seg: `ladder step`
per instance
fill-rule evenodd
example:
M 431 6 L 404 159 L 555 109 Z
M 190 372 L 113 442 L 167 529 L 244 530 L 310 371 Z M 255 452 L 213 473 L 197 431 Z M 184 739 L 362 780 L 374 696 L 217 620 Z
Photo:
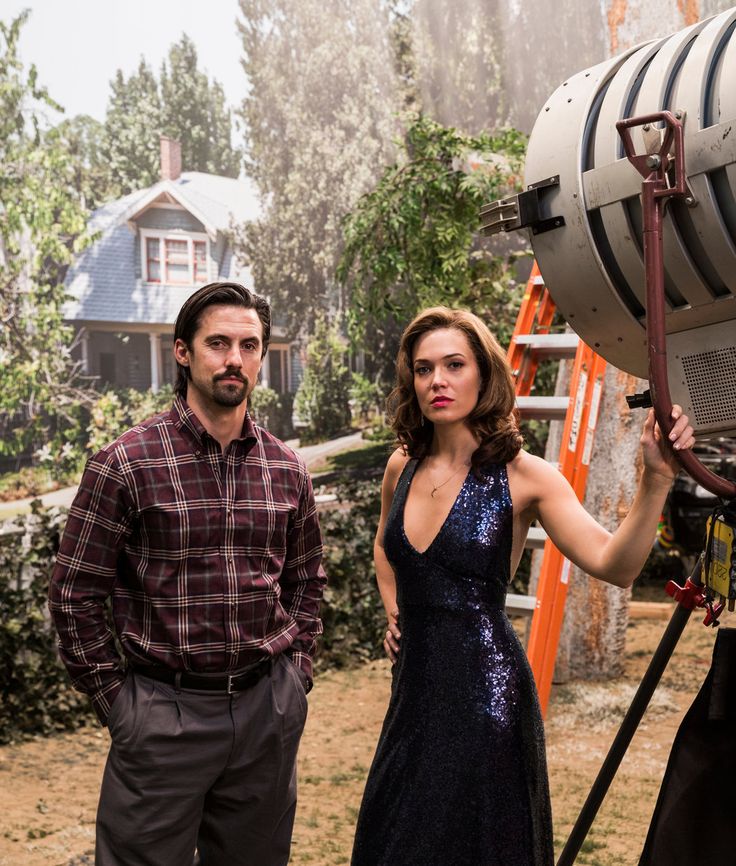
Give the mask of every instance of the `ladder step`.
M 564 420 L 570 403 L 570 397 L 543 397 L 517 396 L 516 404 L 522 417 L 526 419 L 537 420 Z
M 536 604 L 536 597 L 532 596 L 517 594 L 508 593 L 505 602 L 505 607 L 507 614 L 512 615 L 531 616 L 535 610 Z
M 563 333 L 561 334 L 519 334 L 514 337 L 516 345 L 525 345 L 534 353 L 539 360 L 574 358 L 580 339 L 576 333 Z
M 525 548 L 530 549 L 539 549 L 543 548 L 548 537 L 546 531 L 541 527 L 533 526 L 529 528 L 525 544 Z

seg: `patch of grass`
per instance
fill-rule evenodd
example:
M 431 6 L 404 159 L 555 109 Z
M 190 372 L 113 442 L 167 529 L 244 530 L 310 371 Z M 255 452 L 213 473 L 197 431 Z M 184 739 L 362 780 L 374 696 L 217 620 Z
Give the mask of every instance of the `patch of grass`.
M 311 465 L 310 470 L 312 474 L 325 474 L 343 476 L 357 475 L 382 470 L 392 450 L 391 446 L 385 443 L 365 442 L 353 448 L 327 456 L 322 461 Z

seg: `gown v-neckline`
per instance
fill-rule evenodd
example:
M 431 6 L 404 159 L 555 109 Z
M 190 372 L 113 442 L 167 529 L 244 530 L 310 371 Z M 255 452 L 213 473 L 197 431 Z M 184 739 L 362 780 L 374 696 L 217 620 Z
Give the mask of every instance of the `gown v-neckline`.
M 419 550 L 412 542 L 409 538 L 405 528 L 405 509 L 412 481 L 419 464 L 420 460 L 416 459 L 405 487 L 403 499 L 401 506 L 400 524 L 403 537 L 410 549 L 417 555 L 421 557 L 425 556 L 431 549 L 439 539 L 447 525 L 458 503 L 460 496 L 464 490 L 473 468 L 469 467 L 459 490 L 438 530 L 428 545 L 424 550 Z

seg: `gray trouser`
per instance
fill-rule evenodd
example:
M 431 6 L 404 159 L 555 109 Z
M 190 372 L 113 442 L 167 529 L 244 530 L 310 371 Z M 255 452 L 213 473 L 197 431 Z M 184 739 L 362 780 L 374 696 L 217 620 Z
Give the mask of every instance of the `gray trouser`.
M 97 817 L 96 866 L 192 866 L 196 847 L 203 866 L 287 866 L 296 804 L 296 755 L 307 712 L 307 700 L 299 673 L 291 661 L 281 656 L 270 671 L 248 690 L 230 695 L 176 688 L 131 672 L 111 709 L 109 727 L 112 741 L 103 779 Z

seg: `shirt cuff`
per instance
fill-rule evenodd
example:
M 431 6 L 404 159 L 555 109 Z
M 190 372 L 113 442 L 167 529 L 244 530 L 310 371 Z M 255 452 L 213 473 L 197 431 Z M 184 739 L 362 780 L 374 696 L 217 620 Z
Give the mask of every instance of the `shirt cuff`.
M 311 690 L 313 685 L 312 672 L 312 658 L 306 653 L 298 650 L 294 650 L 287 653 L 292 662 L 298 667 L 304 678 L 304 686 L 307 693 Z
M 100 722 L 103 726 L 107 726 L 107 723 L 111 709 L 125 681 L 125 676 L 121 675 L 120 677 L 107 684 L 104 689 L 98 691 L 90 695 L 93 708 Z

